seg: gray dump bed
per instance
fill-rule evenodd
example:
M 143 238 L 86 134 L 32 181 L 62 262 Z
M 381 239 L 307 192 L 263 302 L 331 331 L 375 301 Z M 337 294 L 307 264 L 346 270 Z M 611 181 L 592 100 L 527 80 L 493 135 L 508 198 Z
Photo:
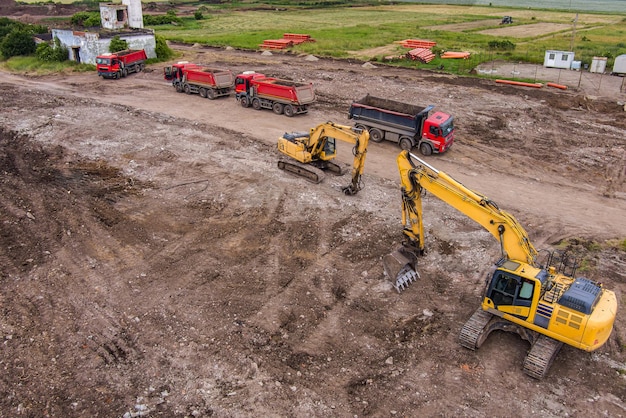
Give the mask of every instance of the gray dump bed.
M 380 98 L 368 95 L 363 98 L 352 103 L 349 113 L 349 118 L 366 122 L 380 123 L 386 125 L 408 129 L 416 133 L 420 133 L 423 120 L 428 117 L 428 113 L 433 109 L 433 106 L 423 107 L 406 103 L 398 102 L 393 100 Z

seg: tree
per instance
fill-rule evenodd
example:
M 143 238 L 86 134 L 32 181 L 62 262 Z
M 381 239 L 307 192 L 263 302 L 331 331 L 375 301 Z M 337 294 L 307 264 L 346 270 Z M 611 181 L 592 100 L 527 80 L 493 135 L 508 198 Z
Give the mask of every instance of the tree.
M 122 40 L 119 35 L 115 35 L 111 40 L 109 47 L 109 52 L 113 53 L 125 50 L 129 48 L 128 42 L 126 40 Z
M 31 32 L 25 29 L 15 29 L 5 36 L 0 45 L 0 51 L 5 58 L 22 55 L 29 55 L 35 52 L 36 46 Z
M 169 47 L 166 42 L 165 38 L 157 35 L 155 38 L 155 51 L 158 59 L 167 60 L 173 56 L 173 51 Z

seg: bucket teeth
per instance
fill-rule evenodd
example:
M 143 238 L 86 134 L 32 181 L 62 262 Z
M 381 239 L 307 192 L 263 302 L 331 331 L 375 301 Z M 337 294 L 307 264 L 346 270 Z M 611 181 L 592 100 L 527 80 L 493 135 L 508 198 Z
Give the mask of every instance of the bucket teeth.
M 420 278 L 419 273 L 411 269 L 406 269 L 403 273 L 399 274 L 394 285 L 394 286 L 399 293 L 405 289 L 413 282 Z

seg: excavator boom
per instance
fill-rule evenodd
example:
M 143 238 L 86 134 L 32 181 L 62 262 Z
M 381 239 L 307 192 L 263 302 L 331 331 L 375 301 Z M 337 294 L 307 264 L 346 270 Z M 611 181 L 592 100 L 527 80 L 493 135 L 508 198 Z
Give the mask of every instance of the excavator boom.
M 522 261 L 530 265 L 536 266 L 537 252 L 524 229 L 512 215 L 498 207 L 496 203 L 484 196 L 469 189 L 445 173 L 438 170 L 408 151 L 402 151 L 397 158 L 397 163 L 400 174 L 402 198 L 402 221 L 406 240 L 402 248 L 393 253 L 391 257 L 384 261 L 385 270 L 399 291 L 407 285 L 403 275 L 409 266 L 415 270 L 414 266 L 394 264 L 394 257 L 400 263 L 406 259 L 412 260 L 416 259 L 409 253 L 420 256 L 424 251 L 424 233 L 422 215 L 422 191 L 427 191 L 447 203 L 479 224 L 491 233 L 500 243 L 503 257 Z

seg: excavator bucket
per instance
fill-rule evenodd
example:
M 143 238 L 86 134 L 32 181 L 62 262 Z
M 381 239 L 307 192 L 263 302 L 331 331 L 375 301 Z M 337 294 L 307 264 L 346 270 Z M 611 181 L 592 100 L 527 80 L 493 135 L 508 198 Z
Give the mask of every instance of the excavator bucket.
M 383 257 L 383 265 L 385 273 L 391 281 L 393 285 L 398 292 L 402 291 L 419 278 L 419 273 L 415 270 L 417 258 L 414 254 L 403 247 L 402 247 Z

